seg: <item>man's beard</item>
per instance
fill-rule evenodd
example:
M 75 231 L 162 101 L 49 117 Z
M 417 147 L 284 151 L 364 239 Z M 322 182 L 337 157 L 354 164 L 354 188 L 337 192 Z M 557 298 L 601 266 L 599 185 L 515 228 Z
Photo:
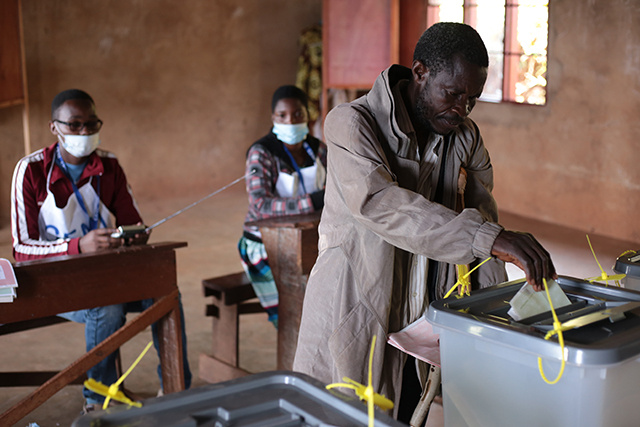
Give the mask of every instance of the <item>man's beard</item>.
M 434 133 L 438 133 L 433 129 L 431 124 L 427 118 L 432 114 L 429 107 L 426 94 L 427 92 L 428 84 L 420 94 L 416 101 L 416 110 L 418 124 L 423 130 Z

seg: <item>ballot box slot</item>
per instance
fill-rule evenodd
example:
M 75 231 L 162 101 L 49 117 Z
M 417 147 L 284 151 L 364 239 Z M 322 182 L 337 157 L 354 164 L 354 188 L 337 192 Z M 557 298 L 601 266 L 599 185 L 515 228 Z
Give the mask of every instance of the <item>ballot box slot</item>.
M 242 408 L 230 410 L 224 407 L 218 407 L 192 414 L 190 418 L 194 420 L 196 425 L 202 427 L 229 427 L 233 426 L 258 427 L 280 426 L 285 427 L 289 427 L 306 426 L 311 424 L 305 423 L 304 417 L 300 415 L 302 409 L 290 404 L 285 400 L 279 399 L 255 405 L 250 405 Z
M 588 301 L 583 300 L 579 300 L 569 305 L 555 309 L 556 314 L 560 322 L 599 310 L 605 307 L 605 303 L 601 303 L 589 305 Z M 513 321 L 518 324 L 538 326 L 539 325 L 553 325 L 553 317 L 551 311 L 548 311 L 543 313 L 523 319 L 517 322 Z

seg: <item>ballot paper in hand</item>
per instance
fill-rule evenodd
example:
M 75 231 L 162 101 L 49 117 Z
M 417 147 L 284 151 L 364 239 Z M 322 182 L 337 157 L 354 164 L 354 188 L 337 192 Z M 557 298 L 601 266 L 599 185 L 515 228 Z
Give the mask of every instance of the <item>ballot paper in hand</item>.
M 16 289 L 18 285 L 17 282 L 13 267 L 9 260 L 0 257 L 0 302 L 13 302 L 13 300 L 16 296 Z
M 424 315 L 417 320 L 400 331 L 390 334 L 387 342 L 400 350 L 432 365 L 440 366 L 439 335 L 434 333 L 432 326 L 426 319 Z
M 517 321 L 548 311 L 550 311 L 550 305 L 545 291 L 537 292 L 526 282 L 519 291 L 514 296 L 510 302 L 511 308 L 507 314 Z M 552 303 L 555 309 L 568 305 L 571 303 L 567 296 L 555 280 L 547 280 L 547 284 Z

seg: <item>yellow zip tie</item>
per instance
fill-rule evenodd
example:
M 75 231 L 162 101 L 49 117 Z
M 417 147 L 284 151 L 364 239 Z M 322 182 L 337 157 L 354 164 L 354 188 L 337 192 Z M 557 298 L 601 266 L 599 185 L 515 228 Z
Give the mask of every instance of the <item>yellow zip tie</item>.
M 493 258 L 489 257 L 483 261 L 475 267 L 468 272 L 468 265 L 456 265 L 458 273 L 458 280 L 450 290 L 445 294 L 444 299 L 448 298 L 459 285 L 460 287 L 459 295 L 464 295 L 462 294 L 470 295 L 471 283 L 469 279 L 470 274 L 477 269 L 482 265 Z
M 629 254 L 634 254 L 637 252 L 634 250 L 626 250 L 617 257 L 619 258 Z
M 550 381 L 546 378 L 542 364 L 542 358 L 538 356 L 538 365 L 541 376 L 546 383 L 552 385 L 557 383 L 562 376 L 565 368 L 564 348 L 563 329 L 566 330 L 559 321 L 552 303 L 547 284 L 546 279 L 543 278 L 544 287 L 549 302 L 552 315 L 554 320 L 553 323 L 554 329 L 547 333 L 544 339 L 547 340 L 557 333 L 561 351 L 561 367 L 557 377 L 554 381 Z
M 372 365 L 376 340 L 377 336 L 373 335 L 369 359 L 368 376 L 368 385 L 365 386 L 347 377 L 343 377 L 344 383 L 333 383 L 326 386 L 326 389 L 331 389 L 337 387 L 343 387 L 353 389 L 360 400 L 364 400 L 367 402 L 368 410 L 369 427 L 374 427 L 375 417 L 374 408 L 374 404 L 384 410 L 388 410 L 392 409 L 394 405 L 393 402 L 382 395 L 374 392 L 372 384 Z
M 458 287 L 458 295 L 462 295 L 464 294 L 469 295 L 471 287 L 471 282 L 469 278 L 469 267 L 466 263 L 461 265 L 456 265 L 457 274 L 459 286 Z
M 621 287 L 619 280 L 621 280 L 627 276 L 624 274 L 618 274 L 610 276 L 605 272 L 598 260 L 595 254 L 595 252 L 592 246 L 588 235 L 586 235 L 587 240 L 592 253 L 597 264 L 601 271 L 601 275 L 584 279 L 592 283 L 597 280 L 602 280 L 605 282 L 605 286 L 608 286 L 608 281 L 611 280 L 618 286 L 616 287 Z
M 150 341 L 142 352 L 124 374 L 113 384 L 108 387 L 100 382 L 90 378 L 84 382 L 85 387 L 94 392 L 106 397 L 103 406 L 103 410 L 107 409 L 110 400 L 113 399 L 131 406 L 142 407 L 142 403 L 133 401 L 124 395 L 124 393 L 117 388 L 132 371 L 140 361 L 153 344 L 153 341 Z

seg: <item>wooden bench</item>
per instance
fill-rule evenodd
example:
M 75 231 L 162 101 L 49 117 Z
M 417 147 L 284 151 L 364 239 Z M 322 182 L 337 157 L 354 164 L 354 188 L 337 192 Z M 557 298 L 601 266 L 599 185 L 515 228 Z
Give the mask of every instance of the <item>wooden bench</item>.
M 210 383 L 215 383 L 241 377 L 251 373 L 239 367 L 239 323 L 240 315 L 265 312 L 258 301 L 251 301 L 257 298 L 249 279 L 244 272 L 240 272 L 203 280 L 202 284 L 205 297 L 213 297 L 213 303 L 206 305 L 206 316 L 212 317 L 212 350 L 210 355 L 201 354 L 199 361 L 199 377 Z

